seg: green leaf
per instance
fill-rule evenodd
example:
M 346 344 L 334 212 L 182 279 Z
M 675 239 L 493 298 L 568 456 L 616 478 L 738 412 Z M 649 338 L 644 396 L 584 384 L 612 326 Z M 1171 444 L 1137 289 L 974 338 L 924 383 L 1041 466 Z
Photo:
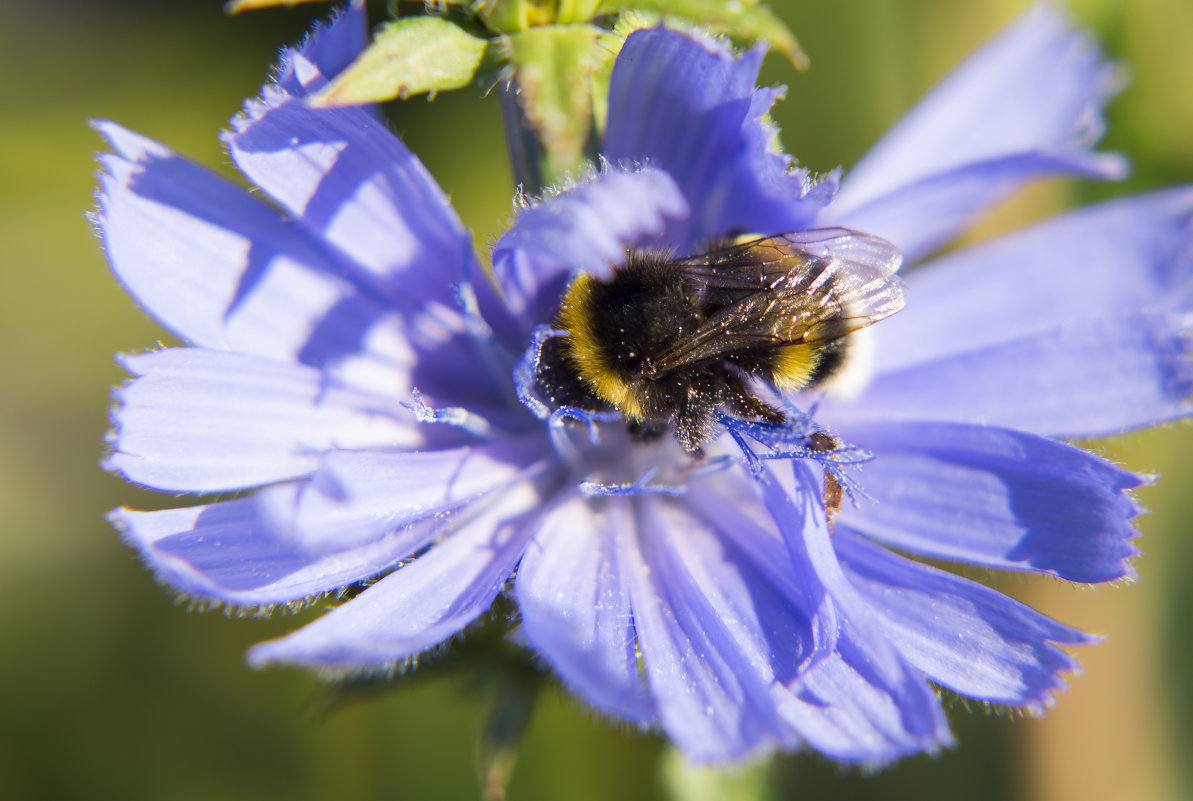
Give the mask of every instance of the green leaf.
M 765 41 L 786 57 L 798 71 L 809 67 L 808 58 L 791 31 L 779 18 L 757 0 L 735 0 L 731 3 L 724 0 L 603 0 L 595 13 L 606 14 L 634 10 L 646 11 L 687 20 L 739 39 L 755 41 Z
M 774 797 L 768 785 L 768 762 L 760 761 L 727 768 L 698 765 L 687 762 L 676 749 L 670 748 L 665 752 L 661 765 L 662 780 L 669 801 L 769 801 Z
M 225 4 L 225 12 L 232 15 L 238 14 L 243 12 L 272 7 L 292 7 L 301 3 L 318 2 L 325 2 L 329 0 L 231 0 Z
M 534 130 L 545 151 L 544 178 L 547 184 L 553 182 L 582 163 L 586 144 L 592 132 L 594 75 L 605 52 L 596 46 L 604 33 L 589 25 L 543 26 L 508 35 L 509 59 L 513 66 L 519 104 L 525 118 Z
M 594 15 L 601 0 L 485 0 L 475 5 L 475 13 L 490 30 L 501 33 L 512 33 L 524 31 L 534 27 L 557 24 L 576 24 L 588 22 Z
M 557 0 L 555 21 L 560 24 L 576 24 L 589 21 L 595 14 L 597 9 L 600 4 L 600 0 Z
M 476 5 L 476 14 L 490 30 L 500 33 L 512 33 L 526 30 L 535 26 L 549 24 L 554 21 L 554 3 L 550 0 L 484 0 Z
M 346 70 L 310 100 L 311 105 L 323 107 L 362 104 L 418 95 L 462 88 L 473 79 L 489 46 L 487 40 L 473 36 L 452 21 L 436 16 L 420 16 L 399 19 L 383 27 L 371 43 Z

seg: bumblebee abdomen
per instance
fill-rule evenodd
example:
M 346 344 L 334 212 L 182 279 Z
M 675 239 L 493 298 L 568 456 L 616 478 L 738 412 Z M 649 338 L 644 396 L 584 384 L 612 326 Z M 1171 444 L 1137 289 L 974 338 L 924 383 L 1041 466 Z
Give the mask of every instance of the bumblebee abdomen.
M 800 343 L 777 348 L 773 352 L 769 380 L 776 388 L 786 391 L 798 391 L 814 383 L 825 349 L 824 345 Z

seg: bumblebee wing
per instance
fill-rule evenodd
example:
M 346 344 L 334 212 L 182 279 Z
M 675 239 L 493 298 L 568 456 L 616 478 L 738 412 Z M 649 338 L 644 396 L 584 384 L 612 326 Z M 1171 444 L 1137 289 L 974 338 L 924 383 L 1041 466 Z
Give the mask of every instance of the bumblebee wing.
M 854 272 L 868 273 L 884 277 L 892 275 L 899 269 L 902 258 L 897 248 L 887 240 L 841 227 L 828 227 L 758 238 L 739 240 L 699 255 L 675 260 L 677 267 L 695 284 L 701 284 L 710 289 L 719 289 L 751 291 L 767 288 L 775 279 L 803 269 L 815 269 L 815 261 L 840 261 Z
M 898 249 L 883 239 L 841 228 L 824 228 L 756 239 L 676 262 L 694 298 L 719 309 L 648 362 L 654 375 L 729 355 L 765 350 L 792 344 L 814 344 L 832 341 L 891 315 L 903 307 L 902 283 L 895 274 L 902 260 Z

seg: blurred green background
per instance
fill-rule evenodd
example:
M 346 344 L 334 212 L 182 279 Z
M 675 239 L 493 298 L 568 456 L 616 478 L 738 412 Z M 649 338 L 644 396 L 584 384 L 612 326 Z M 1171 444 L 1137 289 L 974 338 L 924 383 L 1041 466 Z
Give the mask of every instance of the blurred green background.
M 217 0 L 120 2 L 0 1 L 0 234 L 4 268 L 0 305 L 0 520 L 0 799 L 208 800 L 476 798 L 476 745 L 488 699 L 482 691 L 430 675 L 323 716 L 317 682 L 301 670 L 249 671 L 241 656 L 250 643 L 288 631 L 304 619 L 243 620 L 184 611 L 121 544 L 102 516 L 115 505 L 166 506 L 172 499 L 138 491 L 99 471 L 109 386 L 123 379 L 112 353 L 149 347 L 165 336 L 117 289 L 83 216 L 94 190 L 94 153 L 101 145 L 84 121 L 107 116 L 231 175 L 215 134 L 259 84 L 279 45 L 297 38 L 322 5 L 225 18 Z M 1193 698 L 1188 665 L 1193 663 L 1193 545 L 1186 533 L 1192 510 L 1193 431 L 1181 425 L 1092 446 L 1132 468 L 1165 476 L 1141 497 L 1148 507 L 1138 585 L 1087 590 L 1052 581 L 993 577 L 1000 587 L 1066 622 L 1107 635 L 1106 643 L 1079 652 L 1085 673 L 1044 720 L 1020 720 L 957 707 L 949 711 L 961 746 L 938 757 L 914 759 L 874 776 L 861 776 L 808 756 L 784 757 L 768 773 L 743 776 L 740 786 L 762 781 L 775 798 L 1193 799 Z M 768 60 L 762 82 L 789 84 L 788 98 L 776 112 L 787 149 L 816 170 L 851 164 L 938 77 L 1027 4 L 1015 0 L 850 0 L 834 2 L 774 2 L 813 57 L 813 71 L 799 76 L 775 56 Z M 980 228 L 979 237 L 1072 203 L 1193 180 L 1193 4 L 1186 0 L 1082 0 L 1071 7 L 1130 68 L 1133 82 L 1112 108 L 1107 147 L 1128 153 L 1136 169 L 1124 187 L 1049 184 L 1007 204 Z M 510 797 L 521 799 L 654 799 L 668 794 L 662 743 L 598 720 L 552 688 L 538 706 L 511 783 Z M 496 101 L 477 88 L 391 107 L 393 126 L 429 165 L 483 245 L 509 216 L 511 191 Z

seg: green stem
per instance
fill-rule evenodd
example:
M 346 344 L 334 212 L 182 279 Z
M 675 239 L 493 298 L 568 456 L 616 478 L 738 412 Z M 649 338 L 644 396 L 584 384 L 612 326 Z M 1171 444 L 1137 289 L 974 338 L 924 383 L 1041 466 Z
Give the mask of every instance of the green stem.
M 515 182 L 520 185 L 523 191 L 532 195 L 540 195 L 544 187 L 543 163 L 545 153 L 536 133 L 524 113 L 518 100 L 516 81 L 512 79 L 507 82 L 502 90 L 501 98 L 505 133 L 511 168 Z

